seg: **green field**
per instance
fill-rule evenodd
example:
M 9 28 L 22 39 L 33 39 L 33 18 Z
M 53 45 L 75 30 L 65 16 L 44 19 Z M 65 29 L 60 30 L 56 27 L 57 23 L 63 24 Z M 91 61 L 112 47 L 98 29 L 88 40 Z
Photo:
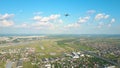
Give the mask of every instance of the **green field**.
M 120 42 L 119 38 L 102 38 L 96 37 L 98 38 L 92 37 L 75 37 L 77 36 L 73 37 L 71 37 L 65 36 L 67 37 L 61 36 L 63 37 L 59 37 L 53 36 L 55 37 L 49 37 L 39 40 L 27 41 L 27 43 L 24 43 L 24 42 L 17 45 L 1 46 L 0 48 L 0 52 L 2 52 L 2 50 L 17 49 L 31 48 L 35 48 L 35 53 L 39 53 L 44 55 L 35 55 L 37 54 L 30 55 L 29 59 L 30 58 L 31 58 L 30 61 L 30 62 L 23 62 L 23 68 L 25 68 L 29 66 L 32 68 L 35 68 L 35 65 L 31 65 L 31 60 L 32 61 L 34 60 L 32 60 L 35 56 L 39 61 L 39 59 L 53 57 L 59 57 L 63 55 L 64 53 L 68 53 L 75 52 L 83 50 L 88 51 L 96 51 L 96 52 L 98 51 L 97 48 L 94 48 L 98 46 L 97 44 L 101 44 L 103 46 L 100 46 L 104 48 L 103 49 L 110 46 L 110 47 L 114 45 L 116 48 L 116 46 L 120 47 L 119 45 L 120 43 L 118 42 Z M 106 53 L 106 57 L 113 59 L 115 59 L 116 61 L 116 59 L 115 55 L 111 55 L 109 52 L 107 55 Z M 4 68 L 5 64 L 5 62 L 1 62 L 0 64 L 0 68 Z M 12 59 L 13 59 L 13 57 L 11 58 L 9 54 L 8 53 L 7 58 Z M 19 59 L 21 57 L 18 55 L 15 57 Z M 120 58 L 118 55 L 118 59 Z

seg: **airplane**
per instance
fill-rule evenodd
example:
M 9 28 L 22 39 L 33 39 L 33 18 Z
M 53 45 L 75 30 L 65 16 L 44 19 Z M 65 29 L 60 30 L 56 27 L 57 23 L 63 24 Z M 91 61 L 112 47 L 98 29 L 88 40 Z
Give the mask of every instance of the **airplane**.
M 69 14 L 65 14 L 66 17 L 70 15 Z

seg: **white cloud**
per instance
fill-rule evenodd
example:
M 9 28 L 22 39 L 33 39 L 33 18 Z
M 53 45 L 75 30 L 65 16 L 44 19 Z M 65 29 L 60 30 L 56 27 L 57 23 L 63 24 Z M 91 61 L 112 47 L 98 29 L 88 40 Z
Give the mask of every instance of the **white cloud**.
M 42 17 L 40 21 L 43 22 L 47 22 L 51 19 L 48 17 L 43 17 L 43 19 Z
M 47 17 L 38 16 L 34 16 L 33 19 L 33 20 L 36 22 L 32 24 L 31 27 L 34 27 L 36 29 L 54 29 L 58 26 L 56 25 L 63 23 L 62 19 L 60 19 L 60 15 L 58 14 L 55 14 L 51 15 Z
M 38 22 L 33 24 L 30 26 L 34 29 L 45 30 L 52 30 L 56 28 L 58 26 L 56 24 L 48 22 L 44 23 L 45 22 Z
M 14 14 L 7 14 L 7 13 L 3 15 L 0 14 L 0 26 L 2 27 L 6 27 L 14 25 L 14 23 L 12 19 L 14 16 Z
M 25 24 L 20 25 L 23 27 L 27 27 L 28 25 L 24 23 Z
M 103 14 L 98 14 L 95 16 L 95 20 L 99 20 L 105 17 L 104 16 Z
M 7 13 L 3 15 L 0 14 L 0 20 L 9 19 L 10 19 L 15 15 L 13 14 L 7 14 Z
M 108 25 L 108 27 L 111 27 L 112 25 L 115 21 L 115 19 L 113 17 Z
M 52 15 L 49 17 L 51 21 L 52 20 L 59 18 L 61 16 L 58 14 L 54 14 L 56 15 Z
M 96 12 L 95 10 L 88 10 L 87 12 L 88 14 L 92 14 Z
M 19 28 L 27 28 L 31 26 L 25 23 L 22 24 L 18 25 L 14 25 L 14 27 Z
M 98 28 L 102 28 L 100 27 L 104 26 L 104 24 L 105 23 L 101 22 L 98 24 Z
M 103 13 L 100 13 L 95 16 L 95 20 L 107 19 L 108 19 L 110 15 L 107 15 Z
M 13 26 L 13 28 L 22 28 L 35 31 L 37 32 L 38 31 L 48 33 L 46 32 L 50 33 L 48 32 L 52 33 L 56 33 L 61 31 L 62 33 L 62 31 L 66 33 L 68 32 L 66 31 L 70 31 L 70 33 L 72 33 L 71 31 L 75 32 L 76 31 L 80 29 L 81 28 L 86 28 L 88 25 L 85 24 L 84 26 L 84 23 L 88 23 L 87 24 L 92 21 L 93 22 L 92 24 L 91 22 L 90 28 L 94 26 L 98 28 L 102 28 L 103 30 L 107 25 L 107 27 L 111 27 L 112 25 L 112 24 L 117 20 L 113 18 L 111 19 L 107 19 L 111 16 L 110 15 L 102 13 L 97 14 L 92 20 L 92 16 L 89 16 L 81 17 L 77 20 L 73 22 L 75 23 L 68 23 L 70 24 L 64 23 L 63 24 L 63 20 L 60 18 L 60 14 L 54 14 L 47 16 L 45 16 L 39 15 L 39 13 L 33 17 L 32 20 L 34 21 L 28 21 L 31 23 L 26 23 L 24 22 L 20 24 L 16 23 L 18 24 L 14 24 L 14 21 L 12 19 L 14 16 L 14 14 L 6 14 L 0 15 L 0 27 L 6 27 Z M 90 10 L 90 11 L 87 12 L 89 13 L 95 13 L 95 11 L 94 10 Z M 99 20 L 101 21 L 95 21 L 98 23 L 94 23 L 93 21 L 95 20 L 93 19 Z M 106 20 L 101 20 L 104 19 Z M 87 29 L 89 29 L 88 27 Z
M 13 21 L 3 20 L 1 21 L 0 22 L 0 26 L 6 27 L 14 25 L 14 22 Z
M 62 21 L 64 20 L 60 19 L 59 18 L 58 23 L 62 24 L 64 22 Z
M 113 19 L 112 17 L 111 23 L 114 23 L 115 21 L 114 17 Z
M 89 22 L 87 21 L 91 18 L 87 16 L 82 18 L 80 16 L 78 23 L 81 24 L 87 22 Z
M 88 22 L 88 20 L 91 18 L 88 16 L 84 17 L 80 17 L 76 23 L 74 23 L 68 24 L 63 27 L 67 28 L 76 28 L 80 27 L 81 24 Z
M 95 20 L 100 20 L 106 22 L 102 19 L 106 19 L 104 20 L 108 19 L 109 21 L 108 17 L 109 19 L 110 15 L 102 13 L 100 13 L 95 16 Z M 100 28 L 105 25 L 109 27 L 113 26 L 112 25 L 113 22 L 114 24 L 115 20 L 113 17 L 110 22 L 111 23 L 106 24 L 108 23 L 104 24 L 106 23 L 99 23 L 98 28 Z
M 105 19 L 109 18 L 110 15 L 105 15 L 104 17 Z
M 46 26 L 47 27 L 51 25 L 51 23 L 47 22 L 46 23 L 42 22 L 39 22 L 32 24 L 32 26 L 38 27 L 42 27 L 41 26 L 43 27 Z
M 73 24 L 69 24 L 64 27 L 66 28 L 75 28 L 80 27 L 80 24 L 76 23 L 71 23 Z
M 33 20 L 43 22 L 47 22 L 55 20 L 59 18 L 61 16 L 58 14 L 53 14 L 55 15 L 51 15 L 47 17 L 38 16 L 34 16 L 33 19 Z
M 38 21 L 39 21 L 43 18 L 40 16 L 35 16 L 34 15 L 33 20 Z
M 62 23 L 63 23 L 62 19 L 60 19 L 60 15 L 58 14 L 55 14 L 45 17 L 37 15 L 32 18 L 32 19 L 35 21 L 30 24 L 28 23 L 18 24 L 20 25 L 14 25 L 14 27 L 19 28 L 24 28 L 37 29 L 44 31 L 45 30 L 52 30 L 57 28 L 59 24 L 60 25 Z

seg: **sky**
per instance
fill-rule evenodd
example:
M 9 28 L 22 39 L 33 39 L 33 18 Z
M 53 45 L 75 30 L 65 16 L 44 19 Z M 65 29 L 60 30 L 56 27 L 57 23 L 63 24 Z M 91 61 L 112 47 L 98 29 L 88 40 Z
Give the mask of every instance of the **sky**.
M 120 34 L 120 13 L 119 15 L 120 10 L 119 8 L 120 4 L 120 0 L 0 0 L 0 34 Z M 68 14 L 68 16 L 64 16 L 67 14 Z

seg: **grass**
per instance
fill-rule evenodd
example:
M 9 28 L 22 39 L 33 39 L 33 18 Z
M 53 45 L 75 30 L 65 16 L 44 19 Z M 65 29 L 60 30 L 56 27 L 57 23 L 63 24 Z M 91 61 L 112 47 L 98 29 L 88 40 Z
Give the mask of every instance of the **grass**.
M 60 38 L 56 39 L 47 39 L 41 40 L 33 41 L 29 43 L 25 44 L 24 43 L 16 45 L 12 45 L 4 47 L 0 47 L 0 53 L 2 50 L 15 49 L 24 48 L 28 47 L 35 48 L 35 52 L 43 53 L 46 55 L 40 56 L 42 55 L 37 56 L 38 58 L 53 57 L 59 56 L 64 53 L 67 52 L 71 52 L 77 50 L 83 49 L 90 50 L 91 48 L 87 46 L 85 46 L 81 44 L 78 42 L 75 41 L 78 39 L 68 38 Z M 28 62 L 26 63 L 25 61 L 23 64 L 23 68 L 32 68 L 36 67 L 30 64 L 32 63 Z M 4 64 L 6 63 L 1 63 L 0 66 L 0 68 L 4 68 Z M 56 55 L 50 55 L 50 53 L 56 53 Z M 40 48 L 42 47 L 45 49 Z
M 59 55 L 64 52 L 71 52 L 71 51 L 83 49 L 88 50 L 92 50 L 92 48 L 84 45 L 85 44 L 79 44 L 81 43 L 75 40 L 77 39 L 71 39 L 67 38 L 69 39 L 60 39 L 62 40 L 58 39 L 48 39 L 35 41 L 31 43 L 25 44 L 21 44 L 12 46 L 2 47 L 0 48 L 0 52 L 1 50 L 16 49 L 30 47 L 35 48 L 36 52 L 45 53 L 43 54 L 49 55 L 51 53 L 56 53 L 56 55 Z M 42 47 L 45 49 L 40 48 Z
M 31 62 L 23 62 L 23 68 L 33 68 L 33 65 L 31 65 Z
M 120 42 L 120 39 L 116 39 L 112 38 L 113 39 L 105 38 L 88 38 L 90 39 L 86 38 L 85 41 L 83 37 L 83 40 L 80 40 L 80 38 L 74 37 L 75 38 L 71 37 L 64 37 L 60 38 L 62 37 L 58 37 L 56 38 L 50 38 L 46 39 L 38 40 L 27 42 L 27 45 L 26 43 L 22 43 L 17 45 L 13 45 L 11 44 L 10 46 L 0 47 L 0 53 L 2 50 L 15 49 L 24 48 L 28 47 L 35 48 L 35 52 L 39 53 L 43 53 L 46 55 L 37 55 L 37 59 L 44 58 L 55 57 L 59 56 L 64 53 L 67 52 L 65 53 L 69 52 L 83 50 L 89 50 L 87 51 L 95 50 L 93 48 L 86 44 L 87 43 L 94 45 L 92 44 L 97 43 L 101 43 L 105 42 L 111 44 L 119 46 Z M 23 64 L 23 68 L 35 68 L 35 66 L 30 64 L 32 63 L 30 62 L 24 62 Z M 114 55 L 107 54 L 106 56 L 109 58 L 113 59 L 116 58 Z M 4 65 L 5 67 L 5 62 L 1 62 L 0 64 L 0 68 L 5 68 Z M 50 55 L 50 53 L 54 53 L 57 55 Z M 99 61 L 102 63 L 100 59 Z M 91 59 L 89 60 L 94 60 L 92 59 Z M 98 59 L 97 60 L 98 62 Z
M 0 68 L 5 68 L 5 62 L 0 62 Z

